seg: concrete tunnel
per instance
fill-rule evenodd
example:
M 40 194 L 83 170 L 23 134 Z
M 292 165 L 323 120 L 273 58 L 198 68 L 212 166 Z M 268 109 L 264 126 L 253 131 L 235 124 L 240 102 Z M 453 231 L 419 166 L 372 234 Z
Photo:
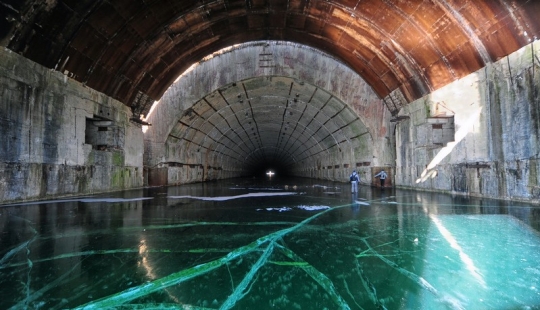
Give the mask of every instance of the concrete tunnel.
M 0 151 L 0 197 L 2 203 L 80 195 L 157 185 L 171 185 L 247 176 L 272 167 L 286 175 L 344 181 L 352 169 L 360 171 L 363 185 L 374 184 L 373 174 L 384 168 L 390 171 L 392 186 L 504 199 L 540 200 L 538 153 L 540 130 L 538 59 L 540 26 L 536 20 L 540 7 L 536 1 L 350 1 L 346 0 L 234 1 L 49 1 L 0 1 L 0 62 L 2 147 Z
M 280 174 L 310 177 L 328 177 L 345 180 L 352 169 L 362 169 L 381 159 L 389 165 L 393 157 L 393 152 L 387 141 L 385 124 L 391 115 L 366 82 L 341 62 L 317 50 L 297 44 L 271 41 L 263 41 L 244 44 L 219 52 L 208 60 L 198 64 L 175 83 L 145 120 L 153 125 L 145 128 L 145 137 L 149 156 L 147 166 L 151 167 L 166 166 L 167 168 L 153 170 L 164 179 L 157 183 L 166 184 L 182 183 L 191 178 L 195 181 L 223 178 L 224 172 L 233 176 L 261 176 L 271 168 Z M 189 175 L 199 163 L 204 163 L 196 175 Z M 241 63 L 234 70 L 227 69 L 231 62 Z M 267 67 L 262 70 L 253 64 L 264 63 Z M 364 102 L 363 106 L 350 104 L 357 101 Z M 331 175 L 322 175 L 323 171 L 331 171 Z

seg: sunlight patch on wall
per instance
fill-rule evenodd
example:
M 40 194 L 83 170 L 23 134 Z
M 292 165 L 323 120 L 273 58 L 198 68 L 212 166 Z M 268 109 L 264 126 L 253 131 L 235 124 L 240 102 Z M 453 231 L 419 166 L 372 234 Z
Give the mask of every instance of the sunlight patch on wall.
M 474 124 L 476 124 L 481 114 L 482 108 L 481 107 L 474 111 L 466 121 L 462 123 L 460 128 L 455 134 L 455 141 L 449 143 L 439 151 L 439 152 L 433 159 L 422 173 L 420 178 L 416 180 L 416 183 L 425 182 L 428 178 L 432 178 L 436 176 L 437 172 L 433 170 L 442 160 L 448 156 L 459 142 L 465 138 L 468 134 L 474 130 Z
M 232 50 L 240 46 L 240 44 L 236 44 L 228 47 L 226 47 L 218 51 L 204 57 L 199 61 L 193 64 L 187 69 L 178 76 L 171 86 L 177 83 L 178 81 L 191 72 L 197 67 L 199 66 L 200 62 L 204 62 L 209 60 L 215 57 L 216 56 L 223 54 Z M 155 101 L 148 113 L 143 119 L 143 121 L 147 121 L 150 117 L 155 109 L 160 104 L 161 100 L 157 101 Z M 143 126 L 142 130 L 144 134 L 148 130 L 148 126 Z

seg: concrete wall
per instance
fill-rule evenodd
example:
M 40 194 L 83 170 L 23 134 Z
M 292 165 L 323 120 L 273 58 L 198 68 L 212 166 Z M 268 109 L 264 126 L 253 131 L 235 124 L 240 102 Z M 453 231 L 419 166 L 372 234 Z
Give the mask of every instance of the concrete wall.
M 163 105 L 151 119 L 152 129 L 144 136 L 148 167 L 158 167 L 148 173 L 148 178 L 162 179 L 165 184 L 203 181 L 204 177 L 225 178 L 241 175 L 241 163 L 225 163 L 229 170 L 218 170 L 218 164 L 200 155 L 188 155 L 188 164 L 159 168 L 160 161 L 167 161 L 165 143 L 168 132 L 179 115 L 200 98 L 223 85 L 251 76 L 280 74 L 284 76 L 300 77 L 328 90 L 350 105 L 374 137 L 373 158 L 368 162 L 362 149 L 327 154 L 318 162 L 294 167 L 295 175 L 343 181 L 354 167 L 361 171 L 363 183 L 373 183 L 372 175 L 381 167 L 395 168 L 390 181 L 397 186 L 487 197 L 540 201 L 539 167 L 538 158 L 540 151 L 540 44 L 536 42 L 487 67 L 406 106 L 400 112 L 394 130 L 388 111 L 368 86 L 352 78 L 354 74 L 345 66 L 320 54 L 319 67 L 326 67 L 328 76 L 323 77 L 303 48 L 295 45 L 275 47 L 274 52 L 279 55 L 287 54 L 287 62 L 297 66 L 276 66 L 280 72 L 250 71 L 236 66 L 233 70 L 225 65 L 232 59 L 242 59 L 249 63 L 250 55 L 257 54 L 259 46 L 254 45 L 231 54 L 222 54 L 223 59 L 201 63 L 199 69 L 187 74 L 162 101 Z M 130 110 L 122 104 L 82 85 L 57 72 L 43 68 L 5 49 L 0 49 L 0 203 L 96 193 L 143 186 L 143 134 L 139 126 L 129 122 Z M 396 148 L 392 143 L 394 131 Z M 211 71 L 221 74 L 205 74 Z
M 70 79 L 65 75 L 42 67 L 6 49 L 0 49 L 0 203 L 95 193 L 143 186 L 142 154 L 143 148 L 143 135 L 140 127 L 129 122 L 131 112 L 125 105 Z
M 538 175 L 539 168 L 540 116 L 540 43 L 537 41 L 485 68 L 410 104 L 400 111 L 401 120 L 396 126 L 396 143 L 397 147 L 395 184 L 399 186 L 487 197 L 540 201 L 540 191 Z

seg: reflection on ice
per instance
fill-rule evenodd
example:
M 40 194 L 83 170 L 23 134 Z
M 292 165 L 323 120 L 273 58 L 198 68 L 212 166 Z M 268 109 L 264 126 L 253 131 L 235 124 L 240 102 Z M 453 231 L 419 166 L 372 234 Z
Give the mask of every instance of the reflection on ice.
M 430 214 L 430 218 L 433 222 L 441 234 L 450 245 L 454 249 L 459 252 L 459 256 L 462 261 L 471 274 L 478 282 L 483 288 L 487 287 L 482 275 L 478 270 L 470 256 L 465 252 L 451 233 L 438 218 L 436 215 Z
M 471 309 L 514 309 L 540 306 L 540 293 L 532 288 L 540 283 L 538 268 L 540 261 L 540 239 L 538 232 L 531 230 L 515 219 L 506 215 L 478 215 L 470 216 L 448 215 L 438 215 L 436 225 L 429 230 L 425 265 L 423 274 L 441 293 L 441 299 L 452 304 L 454 308 Z M 421 293 L 421 304 L 434 307 L 441 301 Z M 536 273 L 530 271 L 536 269 Z

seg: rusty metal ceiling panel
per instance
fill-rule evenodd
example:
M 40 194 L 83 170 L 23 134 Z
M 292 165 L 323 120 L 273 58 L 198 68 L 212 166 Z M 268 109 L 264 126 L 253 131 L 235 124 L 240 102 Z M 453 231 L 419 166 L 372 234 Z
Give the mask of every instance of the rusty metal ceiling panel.
M 383 87 L 385 88 L 376 90 L 376 92 L 381 93 L 385 93 L 389 91 L 390 90 L 395 89 L 400 85 L 399 81 L 394 74 L 390 71 L 387 71 L 382 73 L 382 74 L 377 76 L 381 81 L 383 83 L 379 84 L 381 87 L 385 86 Z
M 126 100 L 126 101 L 131 103 L 131 101 L 128 101 L 124 98 L 127 98 L 130 91 L 132 91 L 132 81 L 123 75 L 120 75 L 116 83 L 115 84 L 110 86 L 110 90 L 111 92 L 114 96 L 113 98 L 120 100 Z M 131 104 L 127 105 L 131 107 Z
M 78 36 L 71 41 L 70 47 L 75 49 L 82 54 L 89 58 L 94 60 L 98 58 L 102 54 L 102 49 L 106 47 L 106 38 L 105 38 L 97 32 L 95 30 L 92 26 L 86 23 L 82 23 L 79 31 L 82 35 Z
M 398 25 L 402 22 L 401 18 L 397 18 L 389 19 L 388 16 L 392 9 L 388 5 L 393 5 L 383 1 L 360 1 L 356 7 L 355 13 L 361 16 L 365 19 L 369 21 L 373 26 L 383 29 L 388 32 L 391 33 L 388 29 L 396 29 L 396 25 Z
M 33 61 L 40 63 L 48 67 L 53 67 L 55 59 L 46 53 L 43 53 L 43 50 L 52 50 L 59 51 L 62 46 L 55 45 L 55 42 L 50 40 L 51 39 L 38 32 L 34 32 L 27 42 L 22 43 L 28 46 L 28 45 L 35 46 L 40 46 L 40 49 L 31 49 L 26 52 L 27 57 L 31 57 Z
M 127 105 L 137 105 L 141 93 L 157 99 L 182 70 L 222 47 L 254 40 L 285 40 L 308 45 L 323 50 L 346 63 L 365 79 L 382 98 L 399 88 L 407 100 L 414 100 L 520 48 L 540 36 L 540 1 L 436 0 L 410 1 L 386 0 L 232 0 L 228 1 L 120 0 L 64 0 L 52 1 L 24 0 L 16 1 L 0 0 L 0 44 L 47 67 L 70 71 L 70 76 L 122 101 Z
M 157 77 L 161 77 L 163 73 L 163 72 L 167 70 L 169 64 L 168 64 L 164 62 L 160 59 L 158 59 L 158 62 L 153 66 L 149 72 L 152 76 Z
M 310 1 L 306 0 L 289 0 L 288 6 L 288 10 L 289 12 L 300 13 L 304 12 L 304 8 L 305 10 L 307 3 Z
M 505 28 L 503 23 L 496 23 L 490 27 L 489 32 L 485 34 L 483 34 L 482 39 L 492 59 L 497 60 L 507 55 L 512 51 L 516 50 L 521 46 L 517 40 L 516 36 L 513 36 L 509 30 Z
M 276 29 L 283 29 L 286 25 L 286 23 L 287 15 L 285 11 L 277 11 L 272 14 L 268 17 L 269 21 L 268 20 L 269 27 Z
M 240 9 L 246 10 L 247 9 L 246 2 L 245 0 L 230 0 L 226 1 L 226 6 L 227 10 L 232 11 Z
M 86 85 L 91 88 L 96 89 L 107 89 L 108 85 L 112 83 L 114 83 L 114 76 L 112 72 L 101 66 L 95 66 L 93 69 L 93 74 L 89 76 L 88 80 L 86 81 Z
M 156 19 L 154 15 L 146 11 L 142 11 L 134 16 L 128 23 L 136 32 L 140 37 L 144 39 L 148 37 L 148 36 L 156 31 L 156 29 L 159 29 L 161 25 L 160 21 Z
M 123 53 L 127 55 L 131 54 L 132 50 L 136 48 L 137 45 L 141 44 L 141 40 L 136 33 L 131 27 L 124 27 L 118 32 L 114 35 L 109 44 L 112 45 L 119 50 L 119 52 Z
M 181 16 L 170 23 L 171 24 L 165 25 L 168 30 L 169 35 L 173 36 L 179 35 L 185 32 L 189 29 L 189 25 L 184 17 L 185 16 Z
M 326 23 L 328 24 L 324 24 L 323 29 L 322 27 L 321 35 L 325 37 L 328 40 L 335 43 L 339 43 L 341 37 L 343 33 L 342 29 L 336 28 L 334 25 Z M 335 48 L 339 48 L 339 45 L 336 44 Z
M 417 38 L 418 40 L 411 48 L 407 53 L 412 56 L 415 60 L 419 60 L 415 64 L 420 68 L 424 68 L 428 67 L 437 62 L 443 58 L 452 51 L 447 51 L 444 54 L 443 51 L 437 49 L 431 44 L 432 42 L 428 39 L 421 38 Z
M 441 85 L 445 85 L 451 82 L 457 78 L 453 72 L 448 70 L 448 63 L 446 59 L 440 59 L 432 64 L 424 68 L 426 79 L 427 77 L 428 85 L 426 85 L 432 89 L 436 89 Z
M 87 22 L 96 30 L 101 33 L 105 36 L 110 38 L 123 27 L 126 21 L 122 15 L 116 11 L 113 5 L 107 2 L 104 2 L 98 7 L 94 10 L 93 14 L 88 17 Z
M 458 79 L 463 77 L 482 68 L 483 64 L 481 56 L 477 52 L 476 48 L 468 42 L 459 46 L 457 50 L 446 56 L 446 58 L 453 71 L 455 75 Z
M 322 29 L 325 24 L 324 20 L 307 17 L 306 19 L 304 32 L 312 36 L 319 36 L 320 33 Z
M 85 16 L 90 12 L 92 12 L 94 7 L 99 4 L 103 1 L 81 0 L 60 0 L 60 2 L 64 4 L 80 17 L 84 17 Z M 28 1 L 26 2 L 37 3 L 44 3 L 47 1 Z M 133 1 L 136 2 L 138 1 Z
M 69 47 L 67 52 L 70 56 L 69 62 L 65 65 L 65 70 L 69 71 L 68 76 L 73 78 L 77 80 L 81 80 L 85 78 L 93 63 L 92 59 L 89 58 L 79 51 Z
M 338 7 L 331 7 L 330 10 L 328 18 L 326 20 L 327 23 L 331 24 L 340 29 L 347 26 L 351 21 L 351 20 L 355 18 L 351 16 L 351 12 L 348 11 Z
M 287 28 L 300 29 L 304 29 L 305 25 L 306 18 L 304 15 L 296 14 L 289 14 L 287 17 L 286 22 L 286 26 Z
M 136 80 L 141 71 L 136 65 L 138 63 L 133 59 L 131 58 L 127 60 L 132 64 L 128 66 L 125 66 L 125 71 L 124 69 L 121 73 L 129 79 L 133 81 Z
M 80 22 L 69 8 L 62 4 L 57 6 L 55 10 L 51 11 L 50 14 L 41 14 L 36 17 L 35 23 L 40 26 L 35 30 L 42 32 L 45 36 L 50 38 L 53 40 L 64 40 L 65 38 L 57 37 L 62 35 L 66 28 L 71 29 L 75 28 L 78 23 Z
M 407 17 L 411 24 L 415 24 L 421 32 L 428 34 L 432 33 L 436 29 L 439 27 L 442 22 L 444 26 L 445 18 L 445 12 L 440 6 L 436 5 L 419 5 L 415 11 L 410 13 Z M 401 12 L 401 8 L 397 8 L 395 9 Z
M 230 34 L 229 21 L 225 19 L 226 20 L 221 20 L 215 23 L 211 26 L 211 33 L 215 36 L 221 37 L 222 36 L 226 36 L 229 32 Z
M 312 18 L 325 20 L 332 8 L 332 6 L 331 2 L 321 1 L 311 1 L 307 7 L 304 13 L 305 14 Z
M 451 23 L 449 19 L 445 18 L 441 18 L 438 22 L 438 26 L 430 33 L 430 39 L 429 37 L 430 44 L 436 44 L 438 50 L 444 55 L 454 52 L 459 46 L 468 42 L 469 40 L 466 33 L 465 33 L 459 29 L 456 32 L 456 28 L 450 27 Z
M 467 23 L 471 28 L 480 30 L 488 28 L 495 22 L 500 18 L 504 17 L 506 14 L 504 6 L 501 2 L 497 1 L 474 1 L 468 0 L 463 3 L 459 8 L 455 8 L 454 14 L 457 14 L 467 21 Z
M 139 85 L 140 89 L 149 89 L 150 87 L 154 82 L 155 78 L 151 75 L 147 73 L 145 73 L 140 80 Z
M 151 5 L 150 10 L 153 14 L 157 20 L 162 21 L 161 26 L 166 21 L 171 21 L 178 17 L 183 12 L 191 7 L 193 5 L 190 3 L 185 1 L 181 1 L 163 0 L 162 4 L 156 5 Z
M 266 26 L 267 22 L 267 15 L 265 14 L 251 14 L 247 16 L 248 23 L 248 27 L 251 29 L 256 29 L 263 28 Z
M 425 35 L 416 25 L 406 22 L 404 22 L 394 34 L 394 41 L 398 44 L 400 48 L 403 53 L 409 53 L 416 48 L 417 48 L 420 43 L 428 43 L 423 46 L 423 50 L 432 49 L 435 47 L 425 41 L 428 40 Z M 417 62 L 424 62 L 424 57 L 417 59 Z M 434 53 L 438 54 L 437 52 Z
M 201 14 L 202 13 L 199 9 L 195 9 L 188 12 L 184 12 L 186 13 L 182 15 L 187 24 L 190 28 L 194 27 L 196 30 L 199 24 L 206 22 Z M 189 30 L 189 32 L 196 32 L 201 30 L 197 30 L 193 31 Z

